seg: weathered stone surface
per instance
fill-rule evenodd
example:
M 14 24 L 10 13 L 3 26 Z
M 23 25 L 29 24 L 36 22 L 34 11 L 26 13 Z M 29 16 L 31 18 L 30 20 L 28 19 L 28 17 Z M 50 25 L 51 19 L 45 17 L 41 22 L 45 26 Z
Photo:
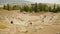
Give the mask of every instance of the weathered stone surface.
M 57 26 L 56 27 L 54 25 L 57 25 L 60 26 L 60 13 L 48 13 L 48 12 L 47 13 L 39 14 L 39 15 L 34 15 L 34 14 L 32 15 L 27 13 L 28 14 L 18 13 L 18 12 L 15 12 L 13 11 L 13 12 L 11 11 L 8 12 L 8 11 L 5 12 L 5 11 L 4 12 L 0 12 L 0 24 L 4 24 L 8 26 L 6 29 L 0 29 L 0 34 L 21 34 L 21 33 L 26 33 L 27 32 L 27 34 L 31 34 L 32 33 L 32 34 L 37 34 L 35 33 L 37 31 L 38 34 L 48 34 L 48 33 L 55 34 L 55 33 L 52 32 L 58 32 L 59 31 L 60 32 L 60 29 L 59 29 L 60 27 L 57 27 Z M 13 24 L 10 23 L 11 21 L 13 21 Z M 34 32 L 34 31 L 36 31 Z M 28 32 L 27 31 L 28 31 Z

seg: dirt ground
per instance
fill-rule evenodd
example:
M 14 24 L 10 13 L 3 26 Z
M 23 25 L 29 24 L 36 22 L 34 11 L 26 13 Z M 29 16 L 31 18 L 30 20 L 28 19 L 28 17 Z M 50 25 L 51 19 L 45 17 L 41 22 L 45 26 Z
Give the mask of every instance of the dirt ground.
M 25 12 L 21 12 L 18 10 L 9 11 L 5 10 L 0 10 L 0 34 L 60 34 L 60 13 L 56 13 L 46 12 L 41 12 L 37 13 L 31 12 L 33 13 Z M 11 23 L 12 20 L 13 23 Z

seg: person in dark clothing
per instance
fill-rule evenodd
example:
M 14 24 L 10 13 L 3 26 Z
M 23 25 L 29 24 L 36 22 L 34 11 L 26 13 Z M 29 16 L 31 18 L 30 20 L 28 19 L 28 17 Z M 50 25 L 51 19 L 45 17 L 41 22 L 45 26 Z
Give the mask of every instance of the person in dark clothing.
M 13 24 L 13 21 L 11 21 L 11 24 Z

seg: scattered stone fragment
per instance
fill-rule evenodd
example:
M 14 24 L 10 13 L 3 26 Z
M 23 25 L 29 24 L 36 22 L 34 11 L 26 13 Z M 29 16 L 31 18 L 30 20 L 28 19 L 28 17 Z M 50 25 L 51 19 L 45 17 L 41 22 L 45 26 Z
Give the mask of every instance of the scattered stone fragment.
M 11 24 L 13 24 L 13 21 L 11 21 Z
M 20 26 L 22 27 L 18 28 L 19 31 L 25 33 L 29 31 L 25 28 L 27 27 Z

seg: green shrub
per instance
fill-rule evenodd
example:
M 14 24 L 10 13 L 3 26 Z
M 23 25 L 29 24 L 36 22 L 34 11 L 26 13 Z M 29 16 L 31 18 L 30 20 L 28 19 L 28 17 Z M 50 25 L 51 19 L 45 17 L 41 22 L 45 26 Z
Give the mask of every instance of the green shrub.
M 22 7 L 20 7 L 20 12 L 23 12 L 24 10 L 24 8 Z
M 23 9 L 24 11 L 28 12 L 28 6 L 24 6 Z
M 44 5 L 44 11 L 49 11 L 49 9 L 47 5 Z
M 19 10 L 21 8 L 17 5 L 14 5 L 12 9 L 15 10 Z
M 29 7 L 29 12 L 32 12 L 33 11 L 32 7 Z

